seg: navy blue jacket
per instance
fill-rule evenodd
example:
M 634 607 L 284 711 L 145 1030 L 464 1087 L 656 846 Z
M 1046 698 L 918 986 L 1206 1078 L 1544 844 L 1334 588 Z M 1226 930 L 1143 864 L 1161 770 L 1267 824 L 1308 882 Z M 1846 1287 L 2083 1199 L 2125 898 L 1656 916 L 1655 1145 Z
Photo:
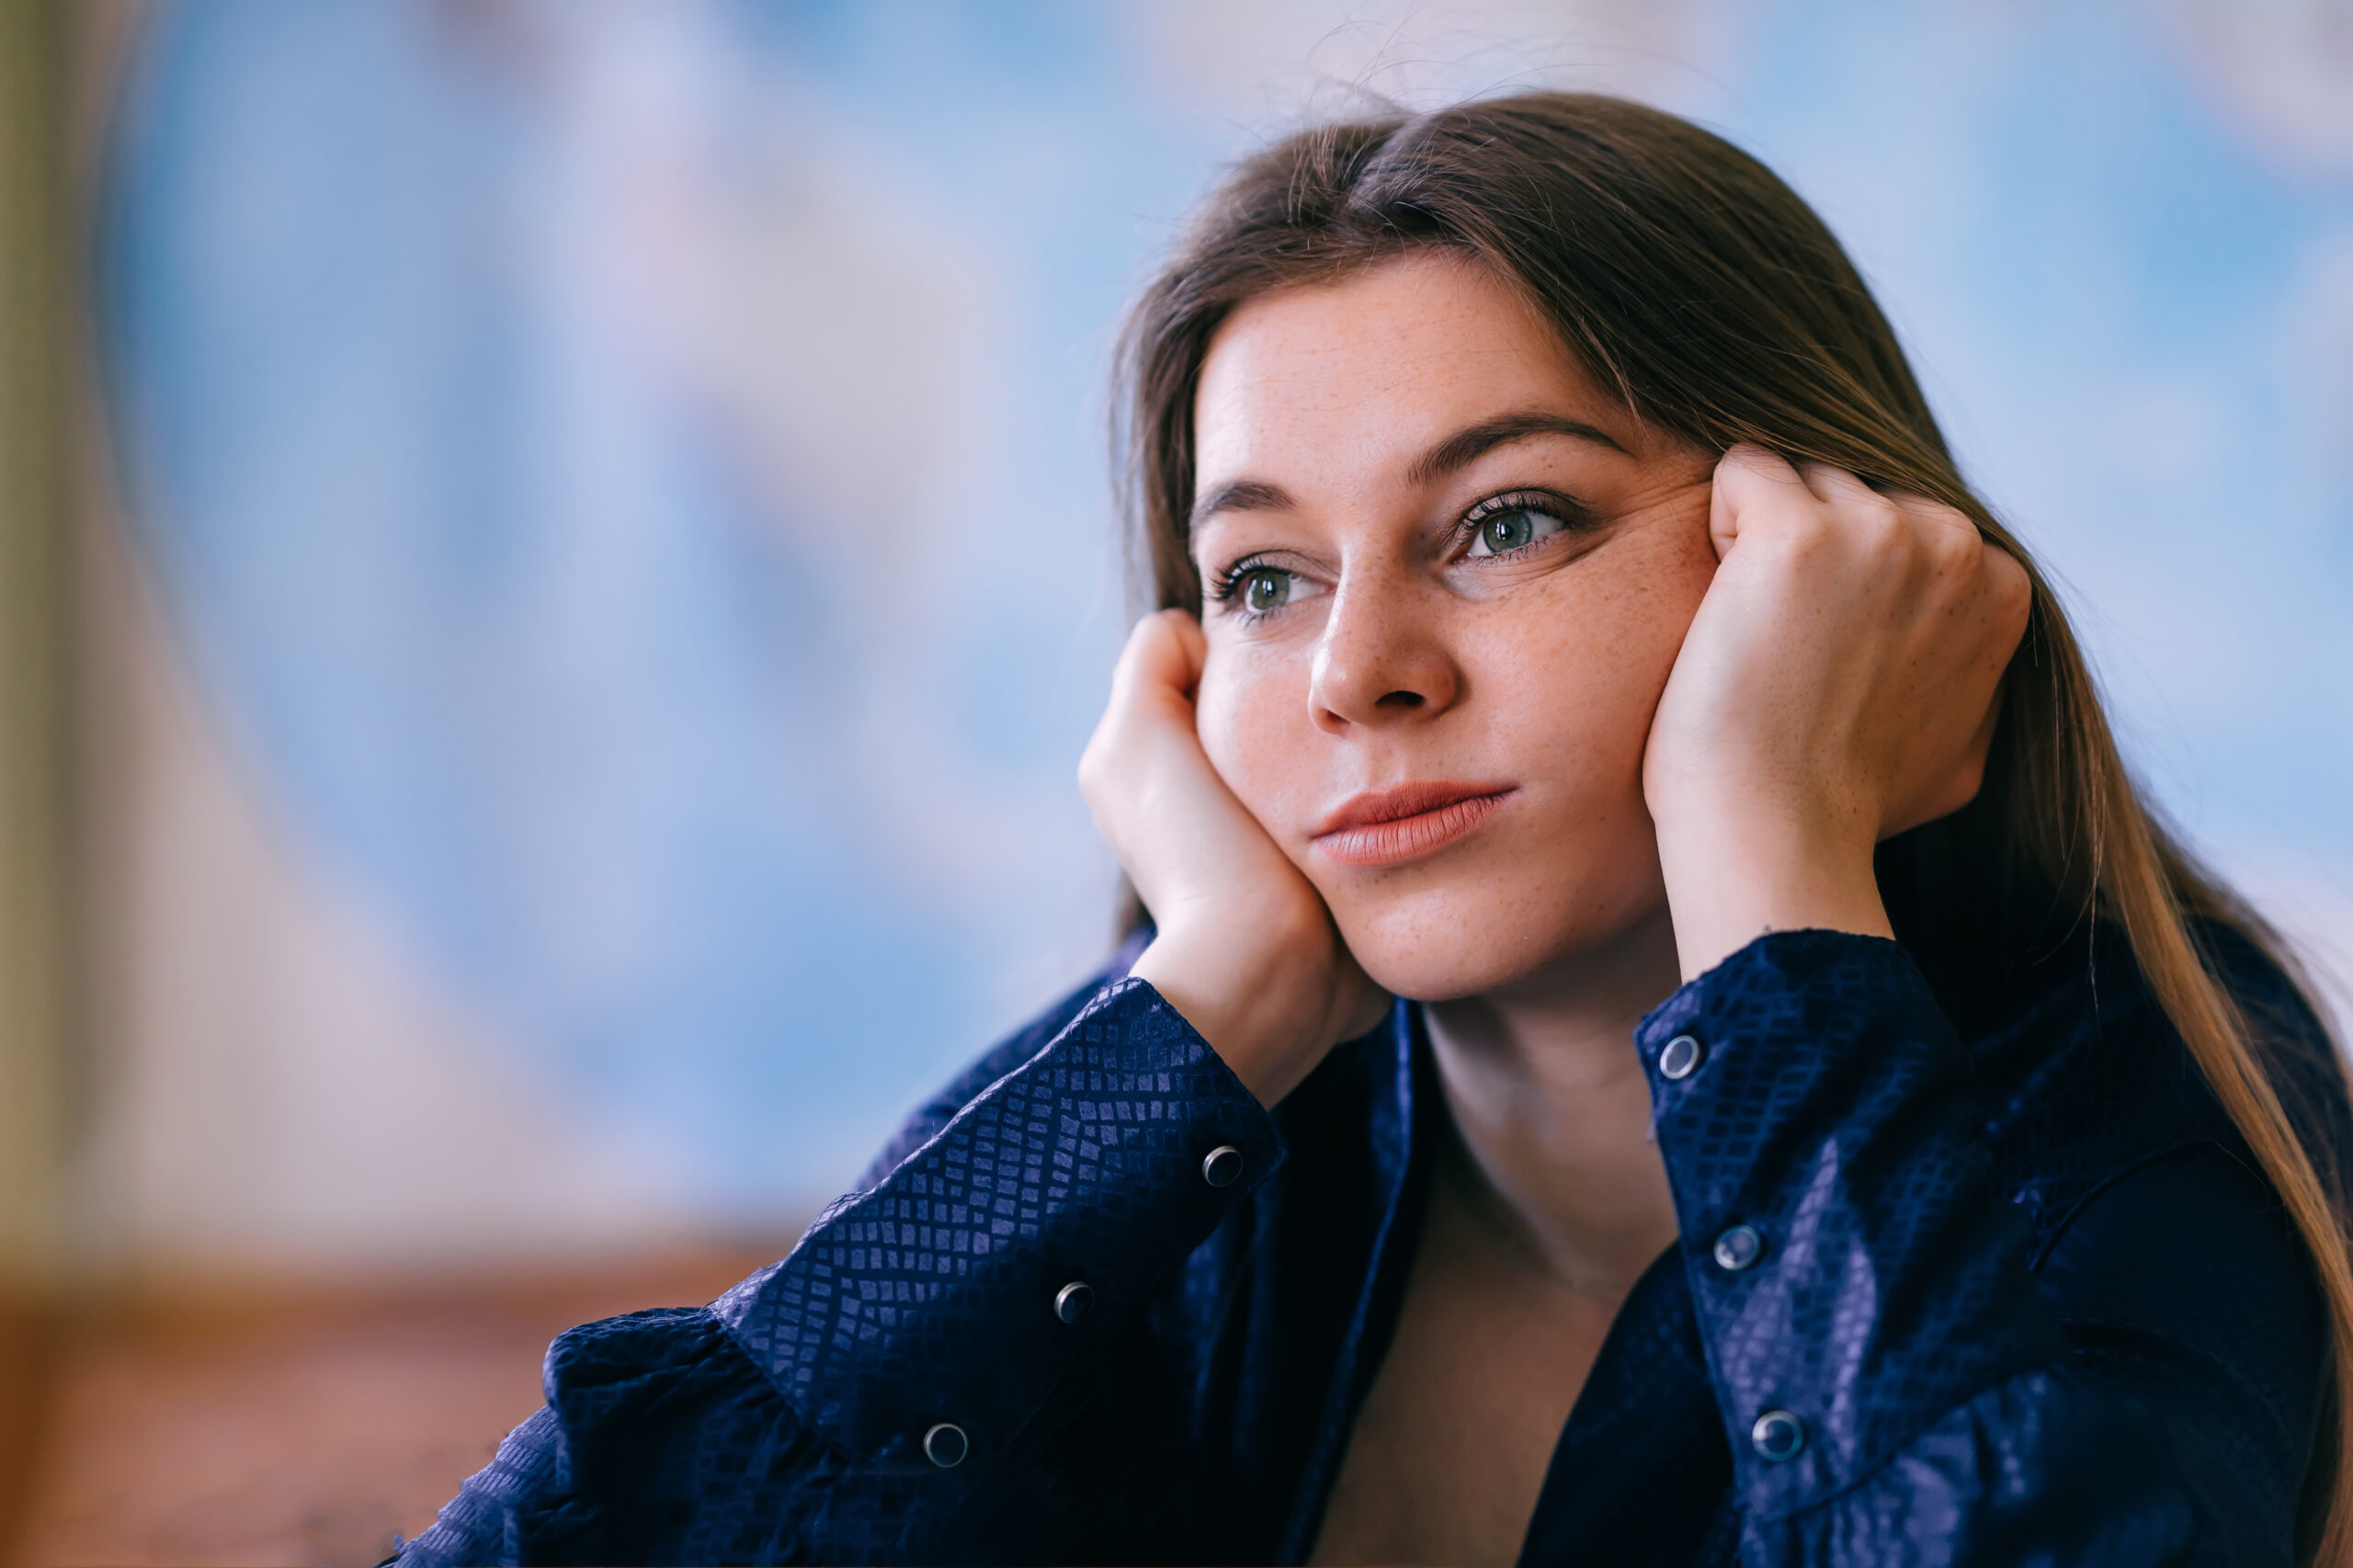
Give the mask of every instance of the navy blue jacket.
M 1526 1541 L 1524 1562 L 1606 1564 L 2285 1563 L 2327 1402 L 2328 1344 L 2321 1301 L 2298 1237 L 2115 937 L 2073 943 L 1943 1005 L 1904 949 L 1885 940 L 1807 931 L 1763 937 L 1665 1001 L 1635 1031 L 1682 1233 L 1624 1301 L 1558 1443 Z M 1340 1049 L 1270 1114 L 1146 983 L 1096 983 L 987 1055 L 910 1122 L 858 1192 L 828 1210 L 791 1253 L 705 1308 L 644 1312 L 569 1331 L 546 1358 L 547 1402 L 401 1557 L 402 1562 L 1297 1562 L 1311 1550 L 1347 1439 L 1398 1315 L 1444 1109 L 1416 1008 Z M 2276 971 L 2225 932 L 2217 945 L 2226 980 L 2280 1040 L 2278 1076 L 2325 1147 L 2353 1150 L 2344 1085 L 2319 1028 Z

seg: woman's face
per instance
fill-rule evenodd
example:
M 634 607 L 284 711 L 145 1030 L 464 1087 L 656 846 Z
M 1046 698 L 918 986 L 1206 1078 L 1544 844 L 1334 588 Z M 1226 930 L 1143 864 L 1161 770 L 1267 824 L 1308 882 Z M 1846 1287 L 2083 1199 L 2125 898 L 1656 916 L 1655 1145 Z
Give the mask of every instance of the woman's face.
M 1289 289 L 1249 301 L 1221 328 L 1203 366 L 1197 403 L 1194 556 L 1204 584 L 1207 656 L 1197 703 L 1199 736 L 1218 772 L 1324 896 L 1349 949 L 1374 981 L 1400 994 L 1432 1002 L 1515 987 L 1662 913 L 1665 899 L 1641 773 L 1651 716 L 1716 562 L 1707 535 L 1713 456 L 1642 425 L 1592 383 L 1518 293 L 1480 265 L 1427 253 L 1385 263 L 1332 285 Z

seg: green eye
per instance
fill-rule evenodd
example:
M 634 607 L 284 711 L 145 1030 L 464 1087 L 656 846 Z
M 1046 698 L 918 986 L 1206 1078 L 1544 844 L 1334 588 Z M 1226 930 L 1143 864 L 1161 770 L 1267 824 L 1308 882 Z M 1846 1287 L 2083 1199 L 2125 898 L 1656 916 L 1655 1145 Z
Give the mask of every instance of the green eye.
M 1475 556 L 1505 554 L 1563 530 L 1566 526 L 1563 519 L 1549 513 L 1524 506 L 1496 512 L 1480 522 L 1468 555 Z
M 1213 587 L 1215 600 L 1246 621 L 1290 610 L 1330 593 L 1330 586 L 1313 569 L 1303 570 L 1264 563 L 1262 560 L 1255 562 L 1246 561 L 1218 573 Z
M 1290 597 L 1291 573 L 1260 568 L 1248 574 L 1242 585 L 1242 598 L 1246 610 L 1261 613 L 1279 608 Z
M 1490 518 L 1481 527 L 1482 540 L 1491 553 L 1501 553 L 1531 541 L 1534 536 L 1534 520 L 1527 512 L 1510 512 Z

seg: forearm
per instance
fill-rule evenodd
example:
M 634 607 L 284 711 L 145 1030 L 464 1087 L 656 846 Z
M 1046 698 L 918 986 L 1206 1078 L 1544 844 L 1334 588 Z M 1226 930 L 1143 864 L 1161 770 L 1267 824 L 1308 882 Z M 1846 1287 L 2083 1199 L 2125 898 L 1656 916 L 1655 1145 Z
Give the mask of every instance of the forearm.
M 1637 1040 L 1653 1077 L 1657 1137 L 1677 1202 L 1694 1311 L 1730 1449 L 1750 1562 L 1790 1565 L 1869 1561 L 2284 1563 L 2305 1435 L 2284 1432 L 2265 1392 L 2316 1376 L 2325 1345 L 2309 1324 L 2310 1355 L 2281 1349 L 2279 1299 L 2310 1286 L 2267 1190 L 2217 1148 L 2211 1160 L 2139 1165 L 2076 1211 L 2041 1280 L 2028 1269 L 2028 1228 L 1995 1176 L 1971 1061 L 1910 960 L 1895 944 L 1804 931 L 1751 943 L 1645 1019 Z M 2199 1304 L 2235 1288 L 2256 1292 L 2267 1316 Z M 2238 1286 L 2189 1290 L 2177 1276 L 2211 1271 Z M 2269 1368 L 2261 1378 L 2232 1373 L 2243 1362 Z
M 871 1186 L 827 1212 L 789 1256 L 705 1308 L 638 1313 L 569 1331 L 550 1349 L 546 1409 L 523 1425 L 406 1556 L 419 1564 L 540 1561 L 1050 1561 L 1116 1549 L 1126 1507 L 1183 1483 L 1185 1416 L 1160 1382 L 1147 1307 L 1156 1289 L 1285 1158 L 1271 1119 L 1197 1033 L 1146 983 L 1111 984 L 1051 1037 L 930 1129 Z M 1106 1405 L 1140 1429 L 1105 1433 Z
M 1899 947 L 1811 930 L 1751 943 L 1645 1019 L 1636 1037 L 1653 1077 L 1655 1130 L 1674 1195 L 1701 1328 L 1750 1506 L 1777 1511 L 1852 1483 L 1938 1415 L 2006 1377 L 2064 1355 L 2065 1340 L 2025 1269 L 2025 1233 L 1995 1193 L 1964 1051 Z M 1755 1423 L 1775 1410 L 1796 1417 L 1798 1448 L 1774 1460 L 1753 1440 Z

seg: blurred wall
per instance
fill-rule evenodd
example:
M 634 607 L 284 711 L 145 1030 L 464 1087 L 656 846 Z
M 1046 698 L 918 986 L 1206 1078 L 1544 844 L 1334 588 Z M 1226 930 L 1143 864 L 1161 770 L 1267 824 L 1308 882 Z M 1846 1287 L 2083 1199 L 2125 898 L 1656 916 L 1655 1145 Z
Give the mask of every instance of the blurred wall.
M 0 1556 L 6 1556 L 27 1491 L 50 1344 L 50 1293 L 54 1278 L 63 1068 L 67 1053 L 67 803 L 69 795 L 68 550 L 70 528 L 64 402 L 73 268 L 66 165 L 65 25 L 54 11 L 27 0 L 0 0 Z
M 68 642 L 67 332 L 74 251 L 68 238 L 64 20 L 50 7 L 13 2 L 0 6 L 0 1312 L 49 1279 L 60 1133 L 61 1062 L 65 1043 Z
M 112 446 L 87 517 L 89 1048 L 69 1209 L 77 1257 L 91 1269 L 391 1270 L 540 1260 L 691 1233 L 779 1231 L 845 1184 L 895 1115 L 986 1040 L 1084 974 L 1108 937 L 1112 876 L 1070 779 L 1125 619 L 1103 472 L 1101 381 L 1120 307 L 1220 162 L 1299 118 L 1383 92 L 1417 103 L 1528 83 L 1608 87 L 1693 114 L 1757 152 L 1821 207 L 1880 289 L 1972 475 L 2071 587 L 2133 755 L 2161 798 L 2326 961 L 2353 959 L 2353 22 L 2338 3 L 1851 4 L 1172 0 L 1131 6 L 178 0 L 129 38 L 98 206 L 97 303 Z

